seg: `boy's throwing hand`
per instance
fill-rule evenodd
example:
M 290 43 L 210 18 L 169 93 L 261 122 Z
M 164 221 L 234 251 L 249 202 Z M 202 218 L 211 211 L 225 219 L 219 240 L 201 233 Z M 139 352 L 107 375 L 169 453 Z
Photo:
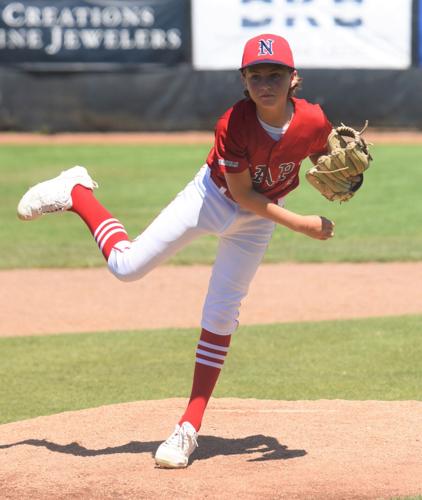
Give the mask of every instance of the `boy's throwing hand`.
M 308 236 L 315 239 L 324 240 L 334 237 L 334 231 L 335 223 L 332 221 L 322 216 L 314 215 L 309 215 L 307 216 L 303 216 L 303 225 L 299 231 Z

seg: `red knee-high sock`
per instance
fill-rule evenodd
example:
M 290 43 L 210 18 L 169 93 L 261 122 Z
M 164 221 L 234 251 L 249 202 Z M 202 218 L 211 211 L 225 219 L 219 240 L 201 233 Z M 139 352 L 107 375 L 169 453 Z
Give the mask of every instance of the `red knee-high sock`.
M 106 260 L 108 260 L 111 251 L 116 244 L 121 241 L 129 241 L 127 233 L 123 225 L 108 212 L 94 196 L 92 191 L 78 184 L 73 188 L 71 193 L 72 201 L 72 211 L 76 213 L 84 220 L 95 239 Z
M 190 399 L 186 410 L 179 422 L 179 425 L 186 421 L 190 422 L 197 431 L 200 429 L 203 416 L 207 405 L 217 381 L 227 353 L 230 343 L 231 335 L 218 335 L 203 329 L 198 344 L 196 352 L 196 359 L 192 389 Z

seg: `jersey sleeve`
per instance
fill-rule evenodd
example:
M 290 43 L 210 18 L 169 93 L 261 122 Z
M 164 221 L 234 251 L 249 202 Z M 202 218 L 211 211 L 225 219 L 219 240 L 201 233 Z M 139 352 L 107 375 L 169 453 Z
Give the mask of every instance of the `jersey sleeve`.
M 244 133 L 244 124 L 241 123 L 241 114 L 234 109 L 231 113 L 225 114 L 217 123 L 215 131 L 215 136 L 214 153 L 219 172 L 223 173 L 239 173 L 249 168 L 249 162 L 247 156 L 247 148 Z
M 321 155 L 327 153 L 327 140 L 330 133 L 333 127 L 331 123 L 326 116 L 322 109 L 318 106 L 320 113 L 320 120 L 319 132 L 316 136 L 316 140 L 314 142 L 310 155 Z

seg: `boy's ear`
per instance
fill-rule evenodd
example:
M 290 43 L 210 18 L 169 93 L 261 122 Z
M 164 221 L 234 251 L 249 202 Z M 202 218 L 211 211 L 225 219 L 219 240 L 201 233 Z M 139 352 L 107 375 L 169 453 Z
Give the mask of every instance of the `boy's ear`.
M 294 70 L 291 72 L 290 79 L 290 87 L 291 87 L 296 83 L 298 76 L 298 74 L 296 70 Z

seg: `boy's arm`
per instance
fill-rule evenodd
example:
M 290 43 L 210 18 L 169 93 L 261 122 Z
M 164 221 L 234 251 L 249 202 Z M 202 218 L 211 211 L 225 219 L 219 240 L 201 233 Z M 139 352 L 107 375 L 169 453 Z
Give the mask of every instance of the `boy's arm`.
M 299 232 L 316 239 L 324 240 L 334 236 L 334 223 L 326 218 L 315 215 L 310 215 L 304 216 L 285 209 L 281 207 L 253 189 L 252 181 L 249 170 L 245 170 L 242 172 L 234 174 L 225 173 L 225 176 L 229 190 L 234 200 L 243 208 L 253 212 L 265 218 L 269 219 L 294 231 Z

